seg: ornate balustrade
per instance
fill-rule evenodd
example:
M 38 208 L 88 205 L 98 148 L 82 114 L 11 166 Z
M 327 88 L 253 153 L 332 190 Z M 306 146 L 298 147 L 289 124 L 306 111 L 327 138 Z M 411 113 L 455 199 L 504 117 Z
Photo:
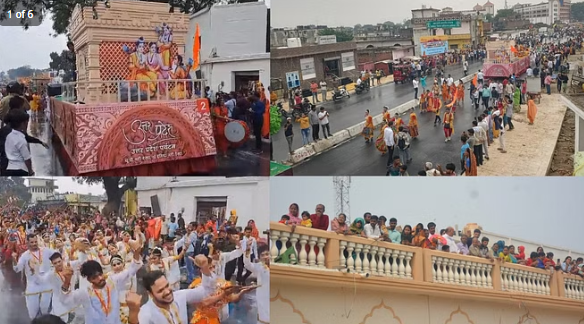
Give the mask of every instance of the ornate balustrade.
M 201 98 L 204 96 L 205 81 L 192 79 L 162 79 L 158 80 L 141 80 L 129 81 L 125 80 L 113 81 L 80 81 L 61 84 L 62 92 L 62 100 L 67 102 L 102 103 L 148 102 L 153 101 L 185 100 Z
M 380 277 L 389 280 L 410 280 L 414 282 L 459 286 L 486 291 L 506 292 L 535 297 L 535 295 L 549 296 L 555 300 L 564 299 L 584 301 L 584 280 L 578 276 L 564 274 L 557 271 L 538 269 L 521 265 L 439 251 L 407 246 L 353 236 L 349 236 L 297 226 L 292 232 L 292 227 L 278 223 L 271 223 L 270 236 L 271 258 L 275 266 L 298 267 L 306 270 L 329 271 L 358 274 L 362 277 Z

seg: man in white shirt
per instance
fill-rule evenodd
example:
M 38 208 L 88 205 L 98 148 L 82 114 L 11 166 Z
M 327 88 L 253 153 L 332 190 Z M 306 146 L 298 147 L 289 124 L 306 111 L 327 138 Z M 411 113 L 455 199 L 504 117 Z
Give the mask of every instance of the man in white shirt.
M 319 84 L 321 91 L 322 101 L 325 102 L 327 101 L 327 83 L 323 80 L 321 80 Z
M 419 83 L 417 79 L 418 78 L 414 78 L 413 82 L 411 83 L 413 83 L 414 91 L 414 99 L 417 100 L 418 98 L 418 93 Z
M 203 284 L 194 289 L 185 289 L 173 292 L 166 278 L 162 272 L 158 271 L 152 271 L 143 276 L 143 284 L 149 294 L 149 301 L 141 307 L 139 314 L 139 324 L 158 324 L 163 323 L 174 324 L 189 323 L 187 307 L 188 304 L 198 304 L 199 307 L 206 307 L 216 303 L 227 296 L 225 289 L 215 296 L 209 297 L 210 292 Z
M 162 224 L 161 229 L 161 236 L 163 240 L 164 243 L 168 235 L 168 227 L 169 221 L 163 214 L 161 217 Z
M 30 176 L 34 175 L 32 167 L 31 155 L 28 143 L 24 134 L 26 132 L 30 116 L 24 111 L 20 109 L 14 109 L 6 116 L 10 118 L 10 126 L 12 127 L 12 131 L 8 134 L 5 140 L 5 152 L 8 163 L 6 170 L 4 170 L 4 176 Z
M 370 219 L 370 223 L 365 225 L 363 229 L 365 234 L 365 237 L 372 239 L 378 239 L 382 236 L 380 228 L 377 224 L 378 220 L 378 216 L 374 215 L 372 215 Z
M 442 236 L 446 239 L 446 240 L 449 247 L 450 253 L 454 253 L 461 254 L 461 253 L 453 237 L 455 232 L 454 228 L 449 226 L 446 230 L 446 234 Z
M 529 67 L 526 72 L 527 72 L 527 76 L 529 77 L 533 77 L 533 69 L 530 67 Z
M 468 75 L 468 63 L 466 60 L 463 62 L 464 76 L 466 76 Z
M 448 88 L 449 87 L 451 87 L 453 85 L 454 81 L 453 77 L 450 75 L 449 74 L 447 81 Z
M 388 151 L 388 159 L 387 166 L 389 167 L 393 162 L 393 156 L 395 144 L 394 132 L 392 131 L 393 121 L 389 121 L 388 125 L 389 126 L 385 128 L 384 133 L 384 141 L 387 147 Z
M 356 83 L 358 87 L 361 86 L 362 82 L 361 78 L 357 78 L 357 79 Z
M 434 167 L 433 169 L 433 164 L 430 162 L 426 162 L 425 167 L 426 172 L 426 176 L 441 176 L 441 173 L 437 170 Z
M 484 74 L 480 69 L 477 74 L 477 80 L 479 83 L 483 83 L 484 81 Z
M 324 107 L 321 107 L 318 115 L 319 121 L 320 124 L 325 138 L 326 139 L 330 136 L 332 136 L 330 129 L 329 122 L 328 118 L 329 116 L 328 112 L 326 111 Z

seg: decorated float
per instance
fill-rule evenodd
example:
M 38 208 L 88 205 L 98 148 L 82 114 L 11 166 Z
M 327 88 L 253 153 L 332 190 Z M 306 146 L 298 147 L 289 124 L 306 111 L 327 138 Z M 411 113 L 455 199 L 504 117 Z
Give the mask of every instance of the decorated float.
M 526 72 L 529 67 L 530 62 L 528 50 L 520 46 L 516 46 L 514 41 L 510 40 L 499 40 L 495 41 L 490 41 L 486 43 L 487 57 L 483 66 L 483 72 L 486 78 L 507 78 L 513 74 L 519 76 Z
M 62 96 L 51 97 L 48 112 L 54 133 L 53 137 L 66 175 L 104 176 L 209 174 L 216 168 L 216 145 L 209 101 L 201 96 L 206 81 L 189 77 L 189 71 L 199 62 L 183 61 L 188 25 L 188 16 L 180 13 L 169 13 L 168 4 L 119 0 L 111 2 L 110 8 L 98 6 L 95 13 L 89 8 L 77 7 L 73 13 L 70 28 L 76 56 L 77 82 L 62 84 Z

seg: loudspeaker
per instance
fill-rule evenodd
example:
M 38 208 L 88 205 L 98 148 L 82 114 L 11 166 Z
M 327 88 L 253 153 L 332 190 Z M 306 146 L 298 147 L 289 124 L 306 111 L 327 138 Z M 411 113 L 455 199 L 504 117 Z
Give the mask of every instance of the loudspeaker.
M 62 91 L 61 84 L 53 84 L 47 86 L 47 92 L 50 98 L 51 97 L 58 96 L 62 94 Z

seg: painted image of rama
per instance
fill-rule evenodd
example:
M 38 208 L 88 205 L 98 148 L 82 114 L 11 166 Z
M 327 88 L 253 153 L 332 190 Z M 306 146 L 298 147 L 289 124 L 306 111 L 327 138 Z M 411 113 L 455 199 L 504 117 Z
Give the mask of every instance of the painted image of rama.
M 139 88 L 139 92 L 142 94 L 146 93 L 151 98 L 157 95 L 165 96 L 167 91 L 170 99 L 187 99 L 189 91 L 186 89 L 190 87 L 190 82 L 186 85 L 180 82 L 165 82 L 165 80 L 181 80 L 190 79 L 189 72 L 192 65 L 190 61 L 185 65 L 181 56 L 179 54 L 172 57 L 171 50 L 173 43 L 172 29 L 165 22 L 162 27 L 158 27 L 154 30 L 158 36 L 157 42 L 146 42 L 145 37 L 140 37 L 135 43 L 134 50 L 125 45 L 123 47 L 123 51 L 129 55 L 128 62 L 129 74 L 127 78 L 128 81 L 143 81 L 129 84 L 130 88 Z

